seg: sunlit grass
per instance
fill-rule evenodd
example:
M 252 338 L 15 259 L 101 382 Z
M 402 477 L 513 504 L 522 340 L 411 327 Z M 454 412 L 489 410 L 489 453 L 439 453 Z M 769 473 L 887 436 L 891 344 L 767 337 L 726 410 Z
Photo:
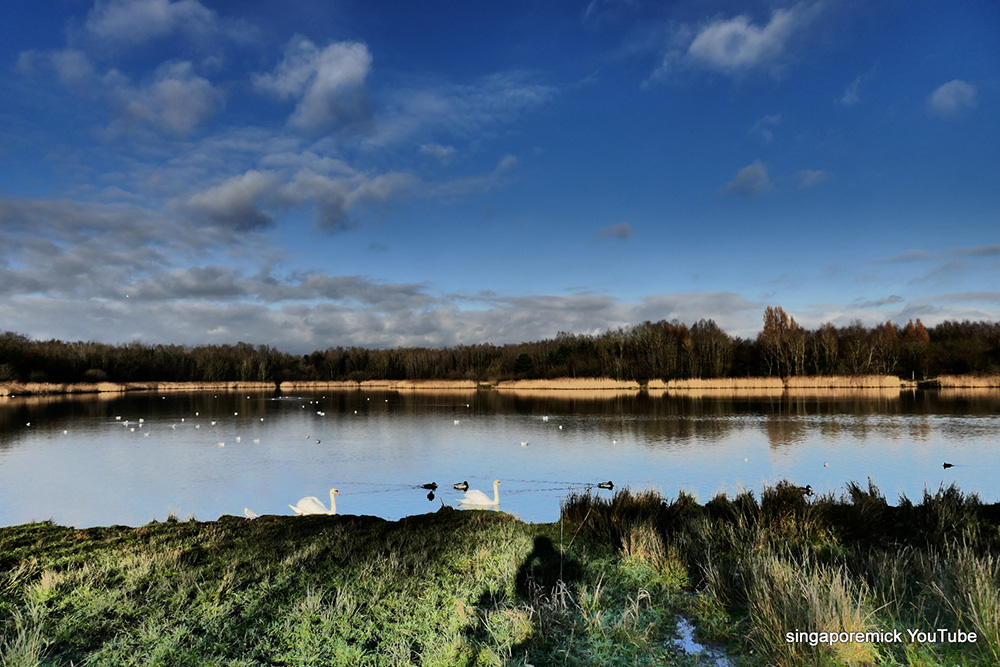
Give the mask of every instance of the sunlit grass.
M 951 487 L 891 507 L 874 486 L 849 485 L 845 497 L 811 497 L 787 482 L 760 492 L 718 497 L 703 505 L 684 493 L 671 501 L 650 490 L 619 490 L 612 498 L 573 494 L 564 501 L 560 522 L 534 526 L 497 512 L 440 512 L 392 522 L 353 516 L 265 517 L 252 522 L 227 516 L 215 522 L 169 521 L 135 528 L 119 527 L 74 530 L 44 522 L 0 529 L 0 665 L 202 665 L 704 665 L 672 644 L 679 615 L 694 620 L 700 640 L 721 643 L 745 665 L 1000 665 L 1000 535 L 997 509 Z M 978 633 L 976 644 L 846 643 L 830 645 L 786 642 L 787 631 L 865 632 L 941 628 Z

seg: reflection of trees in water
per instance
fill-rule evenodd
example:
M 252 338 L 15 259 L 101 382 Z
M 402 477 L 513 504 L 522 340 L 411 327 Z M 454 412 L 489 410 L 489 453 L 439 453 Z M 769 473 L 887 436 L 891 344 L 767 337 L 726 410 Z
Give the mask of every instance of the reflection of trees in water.
M 797 390 L 769 396 L 751 395 L 744 392 L 638 392 L 563 390 L 516 392 L 487 390 L 371 391 L 330 389 L 281 395 L 259 391 L 210 391 L 166 394 L 167 400 L 158 392 L 82 395 L 28 396 L 0 399 L 0 436 L 18 433 L 30 421 L 36 429 L 64 429 L 63 423 L 94 419 L 111 419 L 120 414 L 129 419 L 176 419 L 182 415 L 231 415 L 238 411 L 242 419 L 273 413 L 271 398 L 303 402 L 332 414 L 386 414 L 424 417 L 442 413 L 449 418 L 465 419 L 485 415 L 550 415 L 555 423 L 561 416 L 594 417 L 594 426 L 608 441 L 617 438 L 654 447 L 663 442 L 704 446 L 749 428 L 762 428 L 772 445 L 799 443 L 807 430 L 827 439 L 843 437 L 928 440 L 933 432 L 966 436 L 973 430 L 991 426 L 970 420 L 932 422 L 911 417 L 953 415 L 968 417 L 1000 414 L 1000 389 L 956 389 L 901 391 L 871 390 Z
M 784 446 L 798 444 L 805 441 L 810 429 L 807 421 L 777 416 L 766 420 L 764 427 L 770 447 Z

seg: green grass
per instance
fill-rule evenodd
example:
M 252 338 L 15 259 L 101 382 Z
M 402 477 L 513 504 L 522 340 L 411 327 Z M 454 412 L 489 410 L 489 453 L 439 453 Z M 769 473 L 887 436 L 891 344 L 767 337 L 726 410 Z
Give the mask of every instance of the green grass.
M 575 494 L 564 501 L 560 522 L 528 525 L 502 513 L 445 511 L 393 521 L 353 516 L 264 517 L 252 522 L 229 516 L 214 522 L 180 521 L 76 530 L 45 522 L 0 528 L 0 666 L 46 665 L 403 665 L 453 666 L 590 665 L 711 665 L 674 647 L 678 617 L 693 619 L 700 639 L 725 645 L 733 663 L 749 667 L 795 665 L 971 666 L 1000 664 L 1000 511 L 950 487 L 891 507 L 873 486 L 849 485 L 846 497 L 805 498 L 798 488 L 784 482 L 760 493 L 716 498 L 701 506 L 687 494 L 668 501 L 652 491 L 620 491 L 611 498 Z M 945 627 L 977 632 L 976 644 L 856 643 L 812 646 L 784 641 L 786 631 L 885 631 Z

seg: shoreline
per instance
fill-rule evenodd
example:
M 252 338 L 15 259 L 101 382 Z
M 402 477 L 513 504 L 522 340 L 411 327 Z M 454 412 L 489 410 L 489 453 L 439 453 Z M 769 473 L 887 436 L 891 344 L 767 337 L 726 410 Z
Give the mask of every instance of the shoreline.
M 636 381 L 624 381 L 607 378 L 570 378 L 507 380 L 494 383 L 469 380 L 419 380 L 321 381 L 263 382 L 166 382 L 36 383 L 0 382 L 0 397 L 83 394 L 162 393 L 212 391 L 276 391 L 282 393 L 317 390 L 349 391 L 354 390 L 431 392 L 452 391 L 464 392 L 489 391 L 524 393 L 543 393 L 551 391 L 637 393 L 644 390 L 658 394 L 701 395 L 758 395 L 772 397 L 788 394 L 796 395 L 818 391 L 850 392 L 876 389 L 886 393 L 924 389 L 1000 389 L 1000 376 L 948 375 L 921 381 L 912 381 L 890 376 L 800 376 L 785 378 L 767 377 L 693 379 L 663 381 L 656 378 L 643 385 Z

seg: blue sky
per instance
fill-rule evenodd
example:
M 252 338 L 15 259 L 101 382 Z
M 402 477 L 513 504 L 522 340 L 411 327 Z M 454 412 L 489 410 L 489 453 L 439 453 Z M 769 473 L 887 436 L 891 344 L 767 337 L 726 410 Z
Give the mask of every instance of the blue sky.
M 249 342 L 301 353 L 337 345 L 444 345 L 535 340 L 562 332 L 593 333 L 646 320 L 711 318 L 734 335 L 755 336 L 767 305 L 781 305 L 803 324 L 959 319 L 996 320 L 1000 314 L 1000 7 L 990 0 L 945 3 L 916 0 L 767 2 L 599 0 L 575 2 L 219 2 L 196 0 L 16 0 L 4 4 L 0 38 L 0 328 L 42 338 L 196 344 Z

